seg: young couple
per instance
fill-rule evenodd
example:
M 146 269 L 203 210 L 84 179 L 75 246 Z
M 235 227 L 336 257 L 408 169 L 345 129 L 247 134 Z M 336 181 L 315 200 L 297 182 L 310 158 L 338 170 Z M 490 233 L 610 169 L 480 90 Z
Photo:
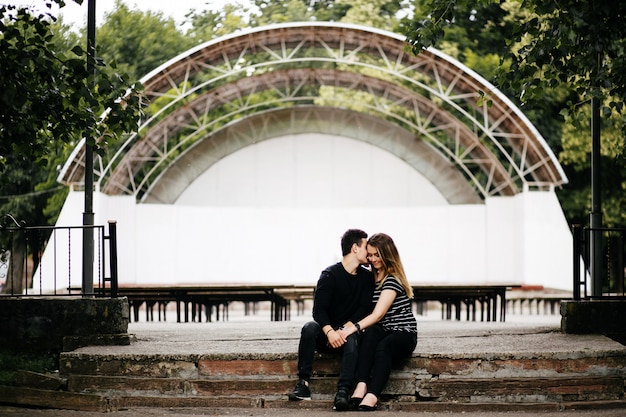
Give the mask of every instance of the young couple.
M 355 408 L 362 411 L 376 410 L 380 396 L 389 378 L 393 359 L 412 355 L 417 343 L 417 323 L 411 308 L 412 289 L 408 282 L 396 247 L 392 239 L 384 233 L 375 234 L 368 241 L 366 232 L 358 229 L 350 229 L 343 234 L 341 241 L 343 260 L 323 270 L 315 288 L 313 308 L 313 321 L 307 322 L 302 328 L 298 351 L 298 382 L 288 398 L 293 401 L 311 399 L 310 382 L 315 351 L 341 351 L 342 357 L 333 410 L 346 411 Z M 362 265 L 371 265 L 371 271 Z

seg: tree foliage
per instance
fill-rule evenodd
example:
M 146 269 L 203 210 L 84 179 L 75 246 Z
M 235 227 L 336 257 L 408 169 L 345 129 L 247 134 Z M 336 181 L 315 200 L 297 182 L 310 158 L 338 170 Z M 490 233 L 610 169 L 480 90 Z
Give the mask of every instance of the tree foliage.
M 132 86 L 124 75 L 111 71 L 102 71 L 107 66 L 75 42 L 79 40 L 61 24 L 56 24 L 55 19 L 50 13 L 53 3 L 64 5 L 62 0 L 45 1 L 45 11 L 38 11 L 34 8 L 0 5 L 0 133 L 0 215 L 8 214 L 31 225 L 49 224 L 55 222 L 60 206 L 60 202 L 67 191 L 56 183 L 57 168 L 65 161 L 71 148 L 83 138 L 98 152 L 122 135 L 134 129 L 141 110 L 139 85 Z M 16 265 L 22 265 L 24 247 L 13 248 L 12 259 Z M 19 271 L 8 289 L 19 293 L 23 286 Z M 7 242 L 0 241 L 0 248 L 11 247 Z
M 177 29 L 175 21 L 171 18 L 163 16 L 161 12 L 155 13 L 150 11 L 144 12 L 137 10 L 132 10 L 120 0 L 116 0 L 114 11 L 105 15 L 103 23 L 98 27 L 96 34 L 96 40 L 98 56 L 105 62 L 115 65 L 117 70 L 127 74 L 130 80 L 138 80 L 142 77 L 168 60 L 193 46 L 193 40 L 187 37 Z
M 397 21 L 394 16 L 402 7 L 400 1 L 376 0 L 366 1 L 338 0 L 334 3 L 340 6 L 345 6 L 345 15 L 339 20 L 346 22 L 370 26 L 387 30 L 393 30 Z
M 85 137 L 97 148 L 99 138 L 111 138 L 120 132 L 132 130 L 139 112 L 139 97 L 135 91 L 129 94 L 124 79 L 118 74 L 110 76 L 100 70 L 97 77 L 86 68 L 86 50 L 77 44 L 70 50 L 57 50 L 52 31 L 52 17 L 47 14 L 34 14 L 27 8 L 19 8 L 4 5 L 0 7 L 0 71 L 3 75 L 0 79 L 0 156 L 0 169 L 5 168 L 16 160 L 46 163 L 50 143 L 55 141 L 72 142 Z M 103 62 L 94 60 L 94 67 L 102 68 Z M 100 117 L 109 108 L 106 119 Z
M 250 24 L 254 27 L 277 23 L 282 23 L 296 21 L 310 21 L 313 15 L 312 10 L 304 0 L 289 0 L 285 1 L 263 0 L 254 0 L 254 4 L 256 8 L 257 12 L 252 15 L 250 19 Z
M 78 39 L 66 26 L 58 22 L 47 12 L 37 12 L 28 8 L 12 6 L 0 6 L 0 71 L 3 75 L 0 79 L 0 182 L 0 212 L 41 221 L 41 204 L 15 197 L 43 193 L 40 183 L 47 183 L 53 188 L 59 187 L 50 180 L 56 176 L 56 168 L 68 156 L 68 149 L 84 138 L 98 150 L 123 133 L 134 129 L 140 110 L 138 89 L 129 89 L 128 79 L 118 73 L 101 71 L 106 65 L 100 60 L 92 60 L 96 73 L 91 73 L 87 67 L 87 54 L 81 46 L 75 43 Z M 49 9 L 53 2 L 46 2 Z
M 191 28 L 187 30 L 186 37 L 192 40 L 195 45 L 201 44 L 218 37 L 234 33 L 248 25 L 247 18 L 250 12 L 249 8 L 240 5 L 232 4 L 226 4 L 224 9 L 215 11 L 210 9 L 202 10 L 192 9 L 186 17 L 186 22 L 191 24 Z
M 557 152 L 570 180 L 569 184 L 557 193 L 570 221 L 585 224 L 590 202 L 590 182 L 589 178 L 590 154 L 589 102 L 593 96 L 602 102 L 603 130 L 603 196 L 606 224 L 616 226 L 626 224 L 626 218 L 614 208 L 626 206 L 623 190 L 626 186 L 623 149 L 626 114 L 623 104 L 626 97 L 626 62 L 623 58 L 626 39 L 626 25 L 623 24 L 626 12 L 626 3 L 570 0 L 474 0 L 426 0 L 416 10 L 415 17 L 405 24 L 406 37 L 416 53 L 427 47 L 451 43 L 461 44 L 460 59 L 468 58 L 467 51 L 477 51 L 481 57 L 494 52 L 500 56 L 498 68 L 489 75 L 497 86 L 521 105 L 525 112 L 547 139 L 550 146 Z

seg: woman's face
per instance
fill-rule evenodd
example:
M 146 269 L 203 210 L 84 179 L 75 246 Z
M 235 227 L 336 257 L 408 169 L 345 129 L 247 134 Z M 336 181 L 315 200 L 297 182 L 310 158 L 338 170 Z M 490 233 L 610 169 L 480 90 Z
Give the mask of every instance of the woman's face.
M 367 246 L 367 258 L 370 263 L 374 269 L 379 270 L 381 269 L 383 265 L 382 260 L 379 253 L 377 248 L 369 244 Z

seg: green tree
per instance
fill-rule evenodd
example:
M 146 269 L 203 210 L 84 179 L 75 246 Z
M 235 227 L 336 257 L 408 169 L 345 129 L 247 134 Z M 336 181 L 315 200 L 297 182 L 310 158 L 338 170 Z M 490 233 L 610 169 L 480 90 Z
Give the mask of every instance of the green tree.
M 623 59 L 626 31 L 624 21 L 626 6 L 623 2 L 597 2 L 528 0 L 523 2 L 487 0 L 427 0 L 417 7 L 415 17 L 404 25 L 407 38 L 417 54 L 424 48 L 466 38 L 462 31 L 475 43 L 473 50 L 483 57 L 491 50 L 500 55 L 500 64 L 493 78 L 495 84 L 520 104 L 558 154 L 571 182 L 558 193 L 570 221 L 584 221 L 589 204 L 581 205 L 581 201 L 590 195 L 590 182 L 588 176 L 590 142 L 589 125 L 582 122 L 588 114 L 591 97 L 597 97 L 603 104 L 602 112 L 604 120 L 603 141 L 613 144 L 623 144 L 625 115 L 623 105 L 626 94 L 626 63 Z M 606 186 L 604 194 L 612 208 L 626 206 L 623 193 L 608 195 L 624 187 L 622 179 L 625 175 L 622 151 L 613 146 L 612 153 L 607 153 L 609 147 L 603 147 L 603 166 Z M 609 209 L 605 218 L 608 225 L 624 225 L 624 218 L 611 213 L 620 210 Z M 469 50 L 463 45 L 460 50 Z
M 48 11 L 40 12 L 30 8 L 2 5 L 0 9 L 0 75 L 0 139 L 0 214 L 9 213 L 18 220 L 26 220 L 29 225 L 42 224 L 57 217 L 56 213 L 45 210 L 50 193 L 58 190 L 58 185 L 51 186 L 59 161 L 64 160 L 68 149 L 84 137 L 97 152 L 125 132 L 133 130 L 140 113 L 140 97 L 136 88 L 129 88 L 122 74 L 107 75 L 102 70 L 104 63 L 92 61 L 96 74 L 87 69 L 87 57 L 83 47 L 73 44 L 73 38 L 61 39 L 55 36 L 53 18 Z M 8 291 L 21 292 L 23 284 L 20 271 L 15 269 L 16 279 L 9 280 Z M 23 246 L 13 247 L 11 255 L 13 264 L 22 264 L 25 255 Z M 53 3 L 64 5 L 61 0 L 46 1 L 46 7 L 50 10 Z M 0 242 L 1 249 L 12 246 L 5 240 Z M 60 33 L 66 30 L 61 26 L 56 26 Z
M 343 22 L 354 23 L 392 31 L 397 26 L 398 22 L 395 14 L 402 8 L 401 1 L 375 0 L 368 1 L 356 0 L 336 0 L 335 5 L 339 6 L 341 10 L 345 10 L 345 15 L 339 19 Z
M 311 9 L 313 14 L 318 21 L 340 21 L 346 14 L 348 10 L 352 7 L 350 2 L 342 2 L 335 0 L 312 0 L 308 1 L 304 0 L 304 3 L 308 5 Z
M 145 75 L 165 62 L 193 46 L 193 40 L 187 37 L 177 29 L 175 21 L 171 18 L 165 18 L 161 12 L 156 13 L 149 11 L 132 10 L 121 0 L 116 0 L 114 11 L 105 15 L 103 23 L 97 28 L 96 37 L 98 56 L 105 62 L 116 66 L 118 70 L 128 74 L 131 80 L 138 80 Z
M 186 32 L 186 37 L 191 38 L 194 44 L 200 44 L 215 38 L 233 33 L 247 26 L 247 16 L 249 13 L 249 8 L 236 4 L 226 4 L 223 10 L 216 11 L 209 9 L 202 11 L 192 9 L 186 17 L 186 22 L 191 24 L 191 28 Z
M 135 125 L 140 109 L 139 102 L 140 98 L 135 88 L 129 92 L 123 75 L 119 73 L 112 77 L 101 71 L 104 65 L 101 60 L 93 63 L 97 70 L 97 77 L 86 69 L 86 54 L 83 48 L 76 45 L 70 50 L 58 51 L 52 28 L 52 16 L 46 13 L 33 14 L 31 9 L 5 5 L 0 7 L 0 71 L 3 75 L 0 79 L 0 136 L 0 169 L 4 170 L 12 161 L 21 160 L 45 164 L 49 156 L 49 143 L 57 141 L 71 143 L 84 137 L 97 149 L 101 143 L 96 140 L 111 138 L 123 131 L 130 131 Z M 100 116 L 108 109 L 106 119 Z
M 409 6 L 404 4 L 407 0 L 377 0 L 373 1 L 355 0 L 290 0 L 286 2 L 277 0 L 254 0 L 256 13 L 251 14 L 250 25 L 254 27 L 268 24 L 298 21 L 341 21 L 375 26 L 383 29 L 392 30 L 396 22 L 395 17 L 397 12 Z
M 312 10 L 309 6 L 308 2 L 301 0 L 278 1 L 274 0 L 254 0 L 254 4 L 258 12 L 250 16 L 250 25 L 254 27 L 271 24 L 298 21 L 307 21 L 312 20 L 313 16 Z

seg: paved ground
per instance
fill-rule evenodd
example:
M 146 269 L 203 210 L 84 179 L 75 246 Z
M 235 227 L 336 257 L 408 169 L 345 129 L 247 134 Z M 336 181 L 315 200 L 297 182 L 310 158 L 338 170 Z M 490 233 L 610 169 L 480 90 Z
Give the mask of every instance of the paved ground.
M 440 312 L 434 311 L 428 317 L 418 316 L 418 327 L 419 331 L 417 351 L 423 355 L 489 359 L 492 355 L 500 357 L 504 354 L 519 357 L 561 356 L 565 357 L 576 352 L 604 354 L 615 350 L 624 351 L 626 347 L 604 336 L 590 335 L 568 335 L 560 332 L 560 316 L 531 316 L 509 315 L 506 322 L 473 322 L 440 320 Z M 293 354 L 297 351 L 300 330 L 304 322 L 310 319 L 310 314 L 293 317 L 290 321 L 274 322 L 269 321 L 269 313 L 263 311 L 252 317 L 243 317 L 235 312 L 230 315 L 229 321 L 192 323 L 160 322 L 138 322 L 129 324 L 129 332 L 138 339 L 129 346 L 109 346 L 87 347 L 79 349 L 74 353 L 116 355 L 161 354 L 220 355 Z

